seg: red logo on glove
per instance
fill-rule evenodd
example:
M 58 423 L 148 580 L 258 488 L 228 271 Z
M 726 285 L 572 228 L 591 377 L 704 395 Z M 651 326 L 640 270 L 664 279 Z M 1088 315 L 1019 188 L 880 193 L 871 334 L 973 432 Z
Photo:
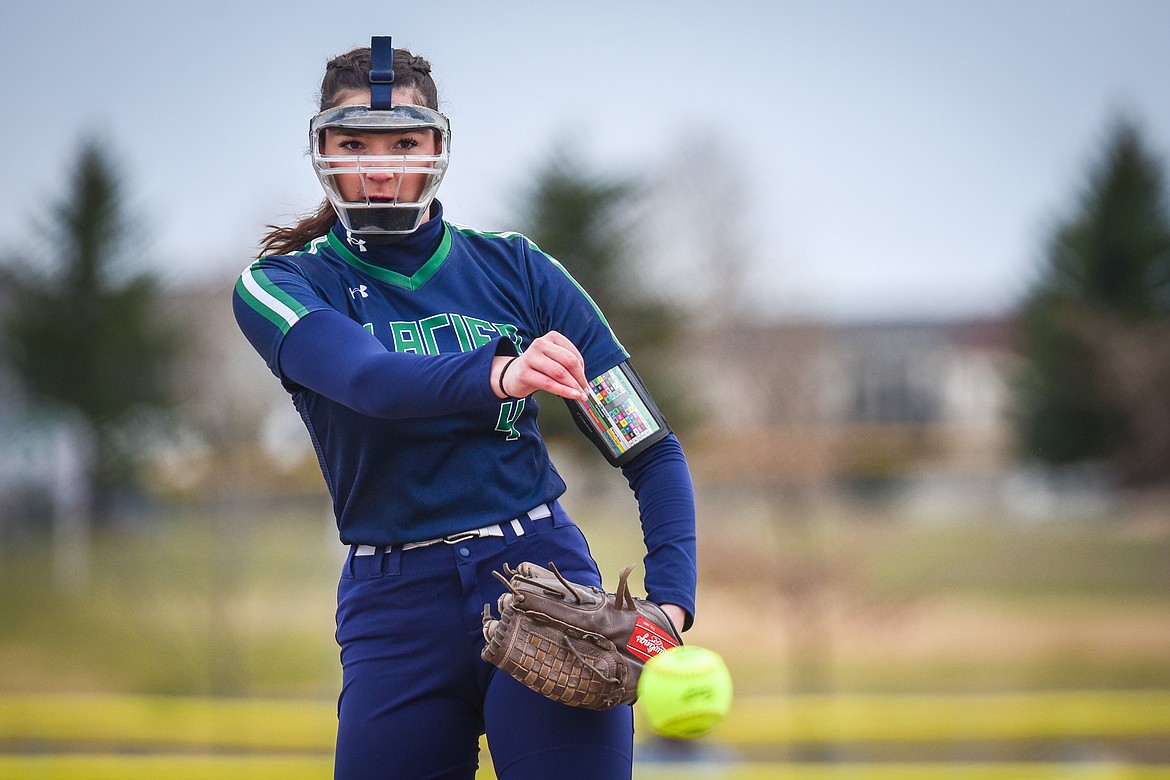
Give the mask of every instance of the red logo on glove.
M 658 627 L 644 617 L 638 617 L 634 630 L 627 644 L 626 650 L 645 661 L 658 654 L 668 649 L 678 646 L 677 642 Z

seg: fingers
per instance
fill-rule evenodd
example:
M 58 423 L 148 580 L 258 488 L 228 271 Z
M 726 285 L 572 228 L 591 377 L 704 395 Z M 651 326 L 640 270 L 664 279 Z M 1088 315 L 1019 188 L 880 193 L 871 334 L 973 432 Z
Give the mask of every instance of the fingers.
M 538 390 L 544 390 L 558 396 L 583 402 L 587 385 L 585 377 L 583 360 L 577 348 L 564 336 L 553 330 L 532 342 L 507 373 L 505 377 L 505 387 L 508 393 L 515 397 L 524 397 Z
M 570 372 L 582 391 L 586 391 L 588 386 L 588 380 L 584 372 L 584 361 L 577 347 L 568 339 L 557 331 L 551 331 L 541 338 L 547 339 L 552 343 L 565 350 L 570 354 L 570 362 L 561 364 L 570 371 Z

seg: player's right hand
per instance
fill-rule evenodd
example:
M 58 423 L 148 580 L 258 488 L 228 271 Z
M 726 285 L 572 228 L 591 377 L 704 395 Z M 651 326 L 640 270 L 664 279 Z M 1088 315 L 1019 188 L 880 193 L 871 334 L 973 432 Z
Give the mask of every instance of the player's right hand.
M 525 397 L 538 390 L 544 390 L 558 396 L 573 400 L 584 401 L 587 386 L 582 355 L 569 339 L 554 330 L 530 342 L 524 351 L 507 370 L 503 377 L 503 388 L 508 397 L 519 398 Z M 500 398 L 500 373 L 512 358 L 497 356 L 493 361 L 490 378 L 493 391 Z

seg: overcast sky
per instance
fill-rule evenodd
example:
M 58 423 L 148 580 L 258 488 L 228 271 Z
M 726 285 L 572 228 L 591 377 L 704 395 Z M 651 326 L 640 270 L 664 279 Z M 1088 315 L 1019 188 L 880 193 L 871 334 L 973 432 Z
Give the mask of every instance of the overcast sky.
M 1034 270 L 1051 224 L 1068 213 L 1114 117 L 1122 112 L 1138 121 L 1151 148 L 1165 158 L 1170 142 L 1170 3 L 1162 0 L 989 0 L 636 2 L 302 2 L 41 1 L 6 5 L 0 13 L 0 97 L 9 145 L 0 177 L 0 248 L 28 244 L 44 205 L 63 193 L 80 139 L 97 134 L 120 163 L 159 267 L 179 281 L 229 280 L 247 263 L 265 223 L 287 221 L 319 203 L 321 192 L 303 151 L 323 64 L 331 56 L 383 34 L 431 59 L 454 131 L 452 167 L 440 193 L 450 219 L 485 229 L 510 229 L 516 189 L 558 141 L 571 136 L 599 175 L 651 173 L 698 127 L 722 158 L 736 161 L 751 198 L 738 217 L 752 294 L 773 313 L 882 318 L 995 314 L 1010 309 Z

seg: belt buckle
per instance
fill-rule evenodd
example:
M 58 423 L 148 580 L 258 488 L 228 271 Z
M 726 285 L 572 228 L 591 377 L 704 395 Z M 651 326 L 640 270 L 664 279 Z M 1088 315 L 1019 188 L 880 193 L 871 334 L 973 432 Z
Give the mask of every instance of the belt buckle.
M 449 545 L 454 544 L 474 538 L 478 538 L 480 534 L 477 528 L 469 531 L 462 532 L 448 536 L 442 537 L 441 541 Z

